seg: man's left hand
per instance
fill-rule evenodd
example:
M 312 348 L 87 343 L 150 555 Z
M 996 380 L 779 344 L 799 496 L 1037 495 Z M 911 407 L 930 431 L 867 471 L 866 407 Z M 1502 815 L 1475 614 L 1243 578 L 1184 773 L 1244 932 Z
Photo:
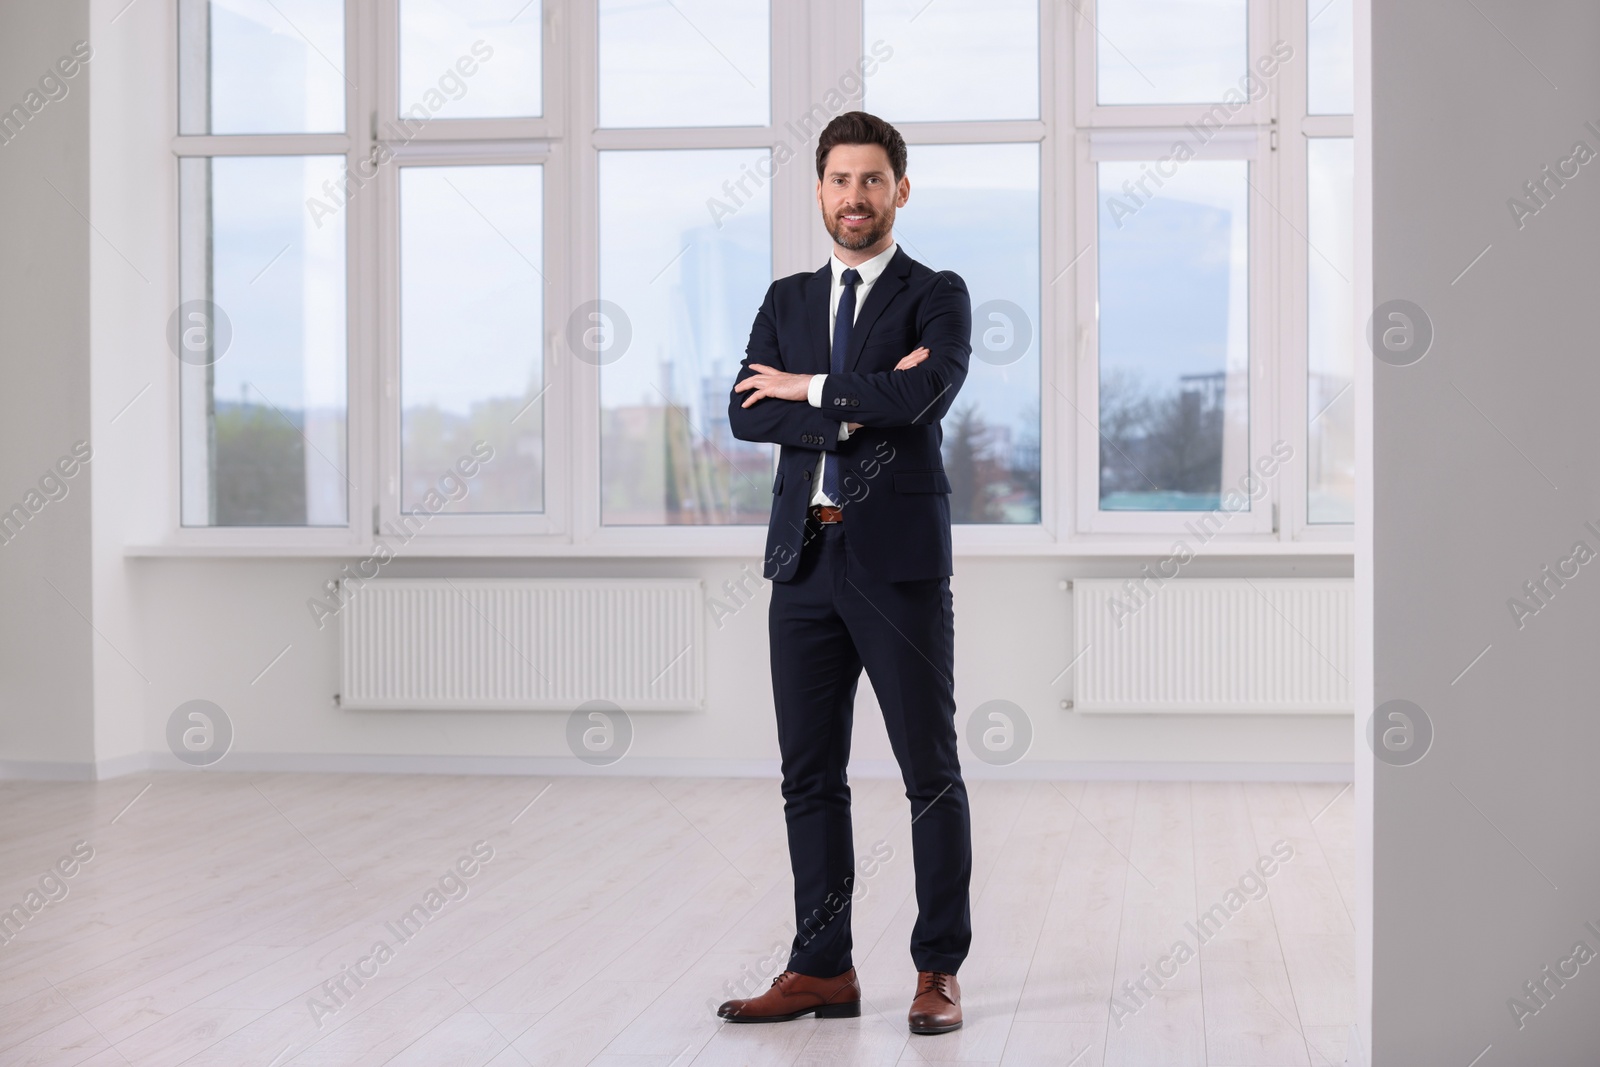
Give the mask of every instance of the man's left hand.
M 812 375 L 783 372 L 765 365 L 751 363 L 750 367 L 758 372 L 736 383 L 734 387 L 735 392 L 751 391 L 751 395 L 740 406 L 747 409 L 760 399 L 766 397 L 802 402 L 806 400 L 808 387 Z

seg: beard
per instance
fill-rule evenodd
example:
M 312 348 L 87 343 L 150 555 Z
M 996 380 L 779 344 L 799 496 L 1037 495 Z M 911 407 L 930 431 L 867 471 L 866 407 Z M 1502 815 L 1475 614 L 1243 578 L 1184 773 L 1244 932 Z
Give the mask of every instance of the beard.
M 855 251 L 870 247 L 878 242 L 892 230 L 894 213 L 892 207 L 886 216 L 871 211 L 867 226 L 853 232 L 845 228 L 840 215 L 850 213 L 862 213 L 858 208 L 825 217 L 825 225 L 830 235 L 837 245 L 848 250 Z

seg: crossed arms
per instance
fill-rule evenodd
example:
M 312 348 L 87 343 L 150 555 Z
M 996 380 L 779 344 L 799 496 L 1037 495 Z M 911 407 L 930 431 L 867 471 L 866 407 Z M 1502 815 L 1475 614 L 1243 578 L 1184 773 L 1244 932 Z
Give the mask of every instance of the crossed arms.
M 936 423 L 947 413 L 966 375 L 970 351 L 971 313 L 966 287 L 957 275 L 943 274 L 935 283 L 919 319 L 922 347 L 902 358 L 893 371 L 829 373 L 823 382 L 820 407 L 811 407 L 806 398 L 811 375 L 788 373 L 780 354 L 773 310 L 773 287 L 769 291 L 755 319 L 746 355 L 730 396 L 729 421 L 735 438 L 829 451 L 838 449 L 841 422 L 856 426 L 889 427 Z

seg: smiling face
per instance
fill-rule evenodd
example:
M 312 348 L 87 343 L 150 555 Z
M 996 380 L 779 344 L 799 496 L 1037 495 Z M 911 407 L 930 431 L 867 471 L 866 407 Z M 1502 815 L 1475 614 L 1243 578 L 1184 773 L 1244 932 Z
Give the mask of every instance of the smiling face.
M 909 196 L 909 180 L 905 176 L 895 183 L 888 154 L 879 144 L 839 144 L 830 150 L 817 190 L 817 197 L 825 227 L 835 243 L 839 260 L 854 266 L 882 252 L 890 244 L 896 209 L 905 205 Z

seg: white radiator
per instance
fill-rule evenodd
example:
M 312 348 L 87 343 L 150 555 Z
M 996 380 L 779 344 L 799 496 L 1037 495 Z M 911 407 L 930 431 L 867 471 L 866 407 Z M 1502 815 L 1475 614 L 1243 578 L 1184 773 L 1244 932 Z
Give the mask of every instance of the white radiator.
M 349 600 L 342 610 L 341 706 L 370 709 L 466 710 L 571 710 L 589 700 L 606 699 L 626 710 L 702 710 L 704 693 L 704 597 L 699 580 L 382 579 L 344 588 Z
M 1075 710 L 1087 712 L 1351 712 L 1353 707 L 1350 683 L 1353 581 L 1346 579 L 1170 579 L 1161 584 L 1136 579 L 1131 593 L 1124 580 L 1091 579 L 1073 583 Z

